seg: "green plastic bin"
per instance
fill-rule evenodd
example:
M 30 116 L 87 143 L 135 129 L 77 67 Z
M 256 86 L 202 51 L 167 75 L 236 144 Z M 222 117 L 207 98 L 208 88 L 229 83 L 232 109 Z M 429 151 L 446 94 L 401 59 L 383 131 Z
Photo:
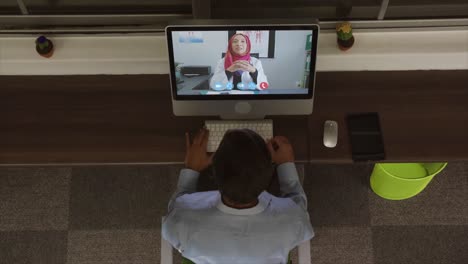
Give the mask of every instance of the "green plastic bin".
M 444 169 L 447 163 L 376 163 L 370 178 L 370 182 L 371 188 L 375 193 L 383 198 L 393 200 L 400 200 L 409 198 L 414 196 L 421 192 L 426 187 L 433 177 Z

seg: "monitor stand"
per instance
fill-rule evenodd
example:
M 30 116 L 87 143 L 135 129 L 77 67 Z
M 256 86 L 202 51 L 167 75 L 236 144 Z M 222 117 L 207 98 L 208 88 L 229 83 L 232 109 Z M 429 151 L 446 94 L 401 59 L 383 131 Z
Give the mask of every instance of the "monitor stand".
M 236 103 L 234 107 L 235 113 L 229 114 L 223 114 L 220 116 L 222 120 L 223 119 L 264 119 L 265 115 L 260 114 L 256 114 L 252 112 L 252 105 L 248 102 L 243 101 Z

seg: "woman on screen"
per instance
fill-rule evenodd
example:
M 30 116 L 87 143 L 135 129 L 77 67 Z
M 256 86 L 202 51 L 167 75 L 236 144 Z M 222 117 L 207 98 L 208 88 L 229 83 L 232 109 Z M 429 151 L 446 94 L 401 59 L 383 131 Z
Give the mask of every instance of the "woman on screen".
M 229 90 L 233 89 L 246 90 L 265 90 L 268 86 L 268 82 L 261 63 L 260 60 L 250 56 L 251 45 L 250 40 L 246 35 L 238 33 L 232 36 L 229 41 L 225 57 L 218 62 L 215 72 L 210 82 L 211 89 L 218 90 Z

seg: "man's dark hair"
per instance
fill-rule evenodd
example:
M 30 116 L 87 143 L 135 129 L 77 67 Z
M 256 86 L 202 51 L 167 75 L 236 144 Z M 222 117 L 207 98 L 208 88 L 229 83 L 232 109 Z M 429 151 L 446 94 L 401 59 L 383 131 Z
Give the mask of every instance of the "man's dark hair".
M 274 170 L 270 153 L 263 138 L 253 131 L 246 129 L 237 129 L 235 130 L 230 130 L 226 133 L 213 157 L 213 172 L 217 180 L 218 186 L 221 193 L 233 202 L 245 204 L 254 201 L 263 191 L 267 189 L 271 181 Z

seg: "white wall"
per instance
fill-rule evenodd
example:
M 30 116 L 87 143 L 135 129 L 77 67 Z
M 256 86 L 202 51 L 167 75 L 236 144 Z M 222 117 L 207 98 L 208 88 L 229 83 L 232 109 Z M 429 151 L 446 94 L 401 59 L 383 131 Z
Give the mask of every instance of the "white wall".
M 270 84 L 270 89 L 296 88 L 296 82 L 301 82 L 304 72 L 306 55 L 305 48 L 306 37 L 311 31 L 276 31 L 275 38 L 275 53 L 274 58 L 262 58 L 261 61 L 266 75 Z M 174 57 L 176 62 L 181 62 L 185 65 L 211 65 L 213 73 L 218 62 L 221 58 L 221 54 L 226 51 L 228 34 L 226 31 L 215 31 L 211 32 L 203 32 L 204 43 L 180 43 L 178 33 L 173 32 Z
M 53 57 L 49 59 L 39 57 L 34 48 L 34 41 L 37 35 L 0 35 L 0 75 L 69 75 L 92 74 L 169 74 L 169 69 L 166 40 L 164 35 L 159 34 L 144 35 L 132 34 L 48 35 L 54 41 L 56 48 Z M 335 32 L 321 32 L 319 36 L 317 71 L 356 71 L 439 70 L 468 69 L 468 30 L 464 29 L 456 30 L 439 30 L 435 29 L 424 31 L 402 31 L 388 32 L 384 31 L 366 32 L 355 31 L 356 44 L 351 49 L 345 52 L 338 49 Z
M 179 37 L 178 32 L 173 32 L 172 35 L 174 50 L 174 58 L 176 62 L 180 62 L 187 66 L 192 65 L 210 65 L 213 73 L 215 69 L 218 62 L 221 58 L 223 52 L 226 52 L 227 47 L 228 31 L 211 31 L 209 32 L 203 32 L 203 43 L 179 43 Z
M 167 74 L 169 69 L 166 40 L 164 36 L 147 36 L 122 34 L 116 35 L 99 34 L 79 35 L 52 35 L 46 35 L 54 42 L 54 55 L 50 58 L 44 58 L 37 54 L 35 47 L 35 40 L 39 35 L 4 36 L 0 35 L 0 75 L 56 75 L 107 74 Z
M 276 31 L 275 36 L 275 52 L 274 59 L 262 59 L 262 64 L 270 85 L 269 89 L 276 89 L 293 88 L 297 87 L 295 82 L 300 82 L 303 78 L 305 67 L 306 54 L 305 47 L 306 39 L 307 35 L 311 33 L 310 31 Z

